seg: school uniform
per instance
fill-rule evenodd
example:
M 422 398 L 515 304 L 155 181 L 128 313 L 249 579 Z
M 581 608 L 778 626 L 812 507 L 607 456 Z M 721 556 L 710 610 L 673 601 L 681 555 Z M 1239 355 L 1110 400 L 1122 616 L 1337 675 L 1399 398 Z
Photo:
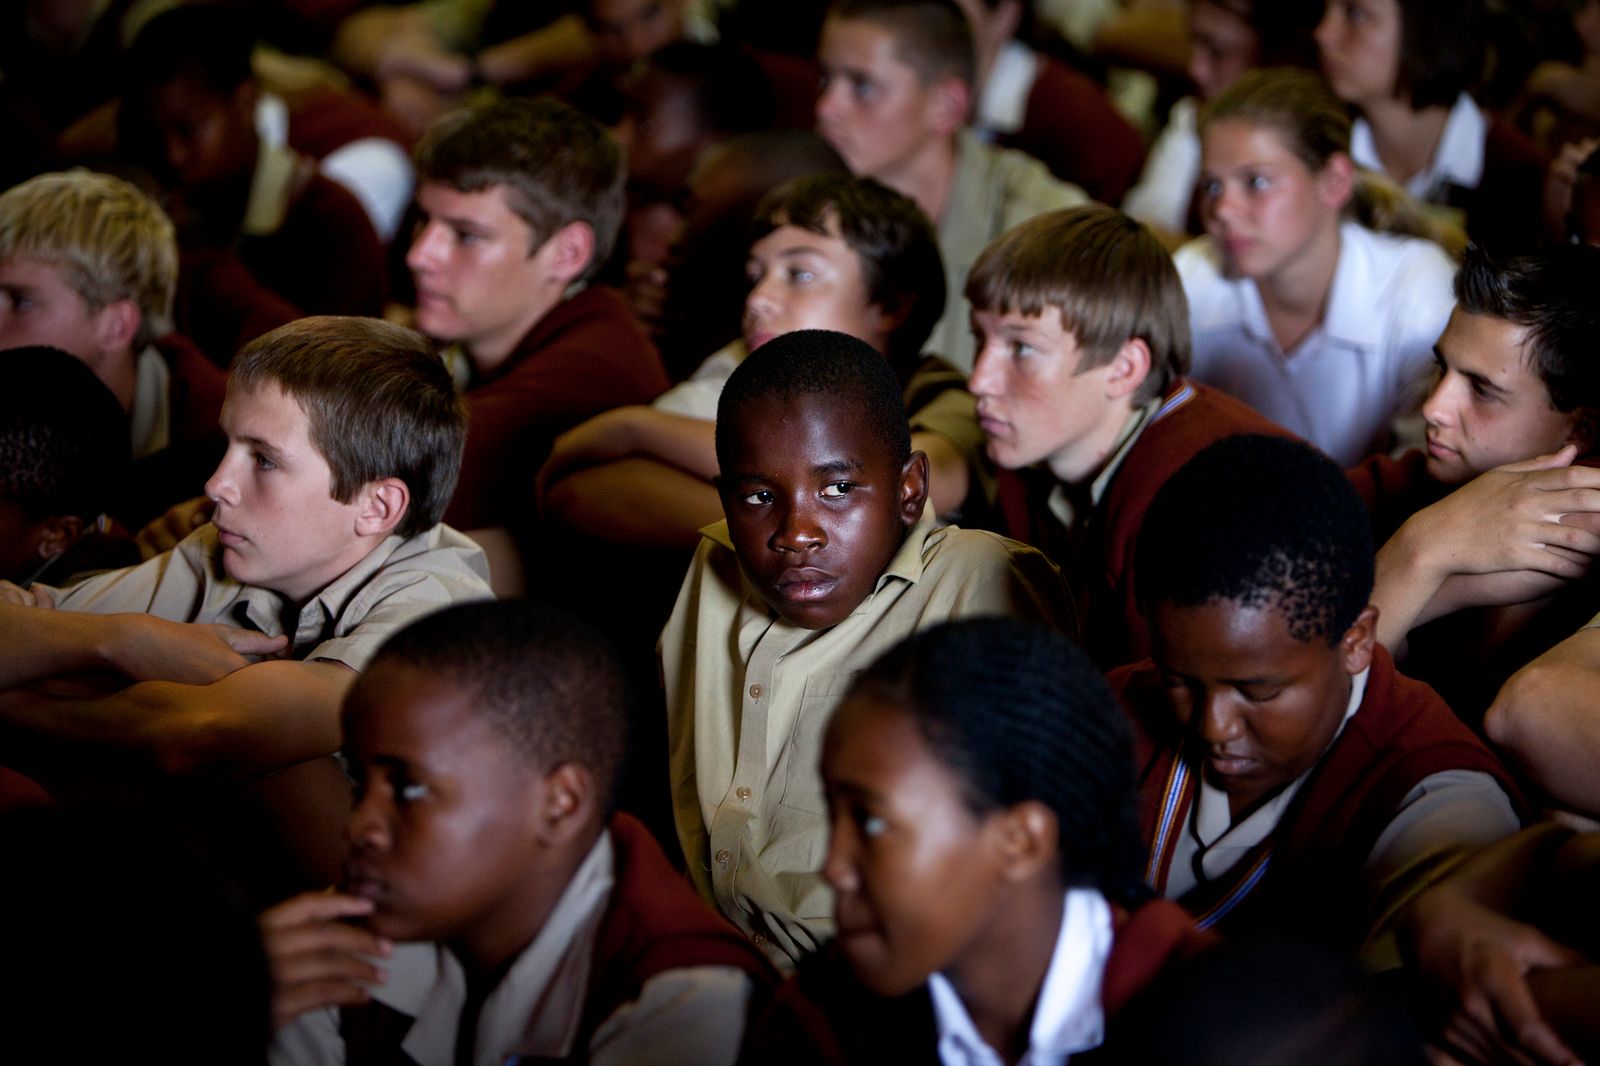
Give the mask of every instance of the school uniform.
M 172 550 L 131 568 L 95 575 L 65 590 L 49 589 L 57 609 L 101 613 L 145 613 L 178 622 L 221 623 L 290 638 L 288 657 L 299 660 L 328 660 L 361 671 L 389 636 L 426 614 L 455 603 L 492 598 L 485 555 L 469 538 L 442 524 L 410 537 L 388 536 L 365 557 L 296 610 L 281 594 L 234 580 L 223 573 L 217 527 L 209 523 L 189 535 Z
M 1127 194 L 1122 203 L 1123 211 L 1147 224 L 1174 233 L 1192 232 L 1189 224 L 1201 162 L 1202 148 L 1198 127 L 1198 101 L 1193 97 L 1185 97 L 1174 104 L 1169 113 L 1167 124 L 1153 143 L 1138 182 Z
M 1066 487 L 1045 467 L 1000 472 L 999 501 L 1006 533 L 1043 550 L 1065 569 L 1079 609 L 1079 628 L 1088 651 L 1103 670 L 1149 654 L 1148 629 L 1137 601 L 1134 547 L 1145 514 L 1162 484 L 1196 454 L 1214 442 L 1240 433 L 1284 434 L 1282 430 L 1234 398 L 1182 378 L 1165 393 L 1133 412 L 1108 460 L 1088 486 Z
M 1387 651 L 1377 645 L 1370 668 L 1354 678 L 1344 719 L 1327 751 L 1312 768 L 1234 823 L 1226 794 L 1205 779 L 1202 744 L 1186 737 L 1172 716 L 1157 669 L 1150 662 L 1123 667 L 1109 675 L 1136 727 L 1142 834 L 1151 852 L 1146 878 L 1162 895 L 1182 903 L 1199 925 L 1230 937 L 1271 933 L 1314 939 L 1353 951 L 1422 889 L 1441 862 L 1514 832 L 1519 826 L 1515 786 L 1499 762 L 1428 686 L 1399 674 Z
M 1137 130 L 1117 111 L 1100 85 L 1061 62 L 1014 40 L 1002 47 L 978 98 L 972 129 L 981 139 L 1024 152 L 1044 163 L 1057 178 L 1081 187 L 1093 200 L 1116 204 L 1136 179 L 1144 156 L 1144 144 Z
M 1452 105 L 1432 159 L 1403 185 L 1408 194 L 1426 205 L 1434 205 L 1458 222 L 1463 219 L 1469 238 L 1497 251 L 1532 251 L 1541 238 L 1544 175 L 1551 160 L 1534 142 L 1502 118 L 1488 114 L 1464 91 Z M 1352 127 L 1351 156 L 1357 164 L 1382 173 L 1385 169 L 1378 155 L 1370 124 L 1359 117 Z
M 445 520 L 463 530 L 517 524 L 531 504 L 533 479 L 557 435 L 602 412 L 623 405 L 648 403 L 670 385 L 658 353 L 620 295 L 605 286 L 590 286 L 560 302 L 533 326 L 501 365 L 489 374 L 467 381 L 468 432 L 459 481 Z
M 939 1063 L 943 1066 L 999 1066 L 1003 1061 L 980 1038 L 952 985 L 939 973 L 913 992 L 897 997 L 878 996 L 861 985 L 836 947 L 802 963 L 796 974 L 780 987 L 769 1010 L 755 1022 L 741 1061 L 753 1064 L 820 1064 L 824 1066 L 894 1062 Z M 1031 1024 L 1029 1047 L 1022 1062 L 1030 1066 L 1094 1060 L 1108 1025 L 1127 1002 L 1151 983 L 1168 964 L 1207 948 L 1214 938 L 1197 931 L 1186 913 L 1167 900 L 1151 900 L 1130 910 L 1109 903 L 1097 890 L 1073 889 L 1064 894 L 1062 921 Z
M 817 764 L 828 719 L 856 675 L 910 633 L 933 623 L 974 615 L 1012 615 L 1070 627 L 1071 611 L 1060 573 L 1039 552 L 995 534 L 936 525 L 926 509 L 865 599 L 846 620 L 824 630 L 795 626 L 774 613 L 740 568 L 724 521 L 706 528 L 658 647 L 666 692 L 670 780 L 674 818 L 691 878 L 703 896 L 785 967 L 816 949 L 833 933 L 832 894 L 819 874 L 826 853 L 829 820 Z
M 983 144 L 970 130 L 962 129 L 956 136 L 956 169 L 936 234 L 947 278 L 946 310 L 934 327 L 924 348 L 941 356 L 968 374 L 977 356 L 970 328 L 970 307 L 964 295 L 965 280 L 977 258 L 990 242 L 1015 226 L 1039 214 L 1089 202 L 1083 190 L 1055 179 L 1041 162 L 1021 152 Z
M 626 814 L 617 814 L 575 872 L 543 927 L 517 957 L 484 1003 L 478 1021 L 473 1062 L 478 1066 L 562 1062 L 622 1064 L 732 1063 L 739 1047 L 746 1012 L 770 984 L 771 970 L 753 947 L 695 897 L 643 826 Z M 386 981 L 373 989 L 371 1004 L 306 1014 L 278 1032 L 269 1056 L 274 1066 L 315 1066 L 370 1063 L 455 1066 L 455 1039 L 467 992 L 462 966 L 443 945 L 421 942 L 398 945 L 384 964 Z
M 1340 248 L 1323 318 L 1292 350 L 1285 352 L 1274 337 L 1255 280 L 1226 275 L 1222 254 L 1209 235 L 1187 243 L 1174 257 L 1189 303 L 1193 344 L 1192 377 L 1241 399 L 1274 422 L 1325 451 L 1343 466 L 1353 465 L 1372 453 L 1388 450 L 1394 421 L 1416 409 L 1431 383 L 1432 350 L 1452 311 L 1454 265 L 1437 245 L 1421 239 L 1375 233 L 1349 220 L 1339 226 Z
M 130 528 L 138 528 L 174 504 L 201 494 L 205 482 L 221 457 L 225 440 L 217 424 L 226 390 L 226 376 L 183 335 L 169 334 L 157 339 L 136 355 L 134 396 L 129 421 L 133 466 L 128 484 L 123 486 L 118 503 L 107 510 Z

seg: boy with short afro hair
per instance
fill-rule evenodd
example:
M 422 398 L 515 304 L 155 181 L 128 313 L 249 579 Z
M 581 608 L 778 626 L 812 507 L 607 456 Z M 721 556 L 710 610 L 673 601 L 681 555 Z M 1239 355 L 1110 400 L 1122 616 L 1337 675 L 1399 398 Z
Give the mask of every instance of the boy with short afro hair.
M 1335 463 L 1308 445 L 1281 437 L 1245 434 L 1215 443 L 1190 460 L 1155 496 L 1139 538 L 1139 596 L 1150 623 L 1153 661 L 1124 667 L 1110 675 L 1139 729 L 1144 834 L 1151 853 L 1146 877 L 1159 893 L 1184 903 L 1201 925 L 1232 934 L 1268 932 L 1327 940 L 1349 950 L 1383 932 L 1442 859 L 1515 831 L 1514 787 L 1498 762 L 1428 687 L 1398 674 L 1387 652 L 1374 640 L 1373 557 L 1364 508 Z
M 451 494 L 465 433 L 464 413 L 447 371 L 421 335 L 378 320 L 327 317 L 300 320 L 266 335 L 239 353 L 221 418 L 229 448 L 205 488 L 216 505 L 213 520 L 165 554 L 132 568 L 99 575 L 65 590 L 0 586 L 0 687 L 0 717 L 8 726 L 48 741 L 97 744 L 147 757 L 171 772 L 209 770 L 249 776 L 330 753 L 338 746 L 337 702 L 385 636 L 421 614 L 454 601 L 487 598 L 486 568 L 477 546 L 438 521 Z M 133 685 L 107 696 L 75 698 L 14 688 L 47 676 L 109 669 Z
M 916 628 L 973 613 L 1016 615 L 1070 627 L 1070 611 L 1059 573 L 1038 552 L 994 534 L 935 526 L 927 501 L 927 456 L 913 450 L 898 381 L 885 358 L 859 339 L 828 331 L 802 329 L 767 342 L 735 369 L 719 399 L 716 439 L 725 522 L 707 527 L 659 645 L 668 707 L 668 744 L 674 816 L 689 870 L 700 892 L 785 967 L 818 947 L 832 931 L 830 892 L 818 873 L 826 849 L 828 816 L 816 763 L 826 723 L 854 672 Z
M 975 59 L 970 22 L 954 0 L 835 0 L 824 23 L 817 57 L 824 70 L 823 88 L 816 104 L 816 130 L 837 150 L 855 175 L 876 179 L 914 200 L 936 224 L 946 276 L 947 301 L 928 346 L 964 370 L 971 368 L 974 353 L 960 287 L 982 247 L 1009 228 L 1040 213 L 1086 202 L 1083 190 L 1054 179 L 1042 163 L 1017 151 L 985 145 L 966 129 L 972 106 Z
M 65 350 L 88 365 L 121 405 L 135 467 L 114 515 L 135 527 L 174 503 L 192 496 L 220 454 L 221 442 L 216 426 L 225 388 L 224 376 L 187 338 L 173 331 L 173 304 L 180 266 L 174 226 L 157 203 L 128 182 L 108 175 L 78 170 L 39 175 L 0 193 L 0 287 L 8 306 L 0 318 L 0 348 L 41 345 Z
M 130 538 L 109 529 L 103 518 L 127 483 L 129 451 L 125 417 L 114 396 L 84 363 L 69 354 L 53 348 L 31 347 L 12 350 L 0 357 L 0 579 L 26 587 L 38 580 L 56 583 L 83 571 L 137 563 L 140 554 Z
M 1073 587 L 1087 648 L 1103 669 L 1141 658 L 1149 650 L 1145 622 L 1135 599 L 1133 543 L 1154 493 L 1186 460 L 1215 440 L 1240 432 L 1282 432 L 1241 402 L 1185 378 L 1191 352 L 1187 304 L 1170 256 L 1146 226 L 1113 209 L 1096 205 L 1051 212 L 1012 229 L 983 251 L 966 283 L 979 354 L 970 382 L 991 458 L 1002 468 L 1000 498 L 1006 532 L 1041 548 L 1063 566 Z
M 696 898 L 643 827 L 626 814 L 612 814 L 612 797 L 626 749 L 628 692 L 619 662 L 600 637 L 574 617 L 529 603 L 483 603 L 445 609 L 410 625 L 388 641 L 344 701 L 344 745 L 359 791 L 345 831 L 350 849 L 339 892 L 299 895 L 262 916 L 275 982 L 276 1063 L 411 1061 L 425 1066 L 520 1060 L 620 1063 L 733 1062 L 749 1001 L 769 980 L 769 968 L 755 948 Z
M 447 518 L 464 529 L 513 525 L 523 520 L 529 477 L 539 468 L 555 435 L 608 408 L 651 400 L 669 385 L 658 355 L 620 295 L 606 287 L 590 286 L 569 296 L 570 288 L 592 276 L 609 255 L 623 217 L 625 168 L 621 149 L 606 129 L 558 100 L 508 99 L 446 115 L 432 126 L 416 148 L 418 225 L 407 259 L 417 291 L 416 327 L 437 341 L 451 345 L 466 382 L 471 425 L 459 484 Z

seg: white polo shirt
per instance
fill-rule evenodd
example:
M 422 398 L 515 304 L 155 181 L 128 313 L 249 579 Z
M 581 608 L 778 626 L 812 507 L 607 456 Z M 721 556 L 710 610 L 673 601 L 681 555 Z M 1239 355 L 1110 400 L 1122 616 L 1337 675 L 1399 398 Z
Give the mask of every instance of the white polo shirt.
M 1340 226 L 1340 252 L 1323 319 L 1291 352 L 1284 352 L 1272 334 L 1255 281 L 1225 276 L 1221 254 L 1210 237 L 1200 237 L 1181 248 L 1174 258 L 1189 301 L 1194 350 L 1191 377 L 1236 396 L 1273 421 L 1318 446 L 1346 467 L 1387 446 L 1392 422 L 1419 406 L 1431 382 L 1432 350 L 1453 309 L 1453 264 L 1438 246 L 1426 240 L 1375 233 L 1347 220 Z

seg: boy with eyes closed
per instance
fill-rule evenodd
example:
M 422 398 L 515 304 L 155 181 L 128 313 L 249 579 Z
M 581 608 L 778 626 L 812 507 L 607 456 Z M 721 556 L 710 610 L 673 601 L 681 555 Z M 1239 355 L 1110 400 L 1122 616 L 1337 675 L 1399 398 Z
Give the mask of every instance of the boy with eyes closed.
M 831 893 L 819 874 L 827 846 L 828 817 L 817 762 L 827 721 L 854 674 L 908 633 L 934 622 L 974 614 L 1007 614 L 1070 625 L 1070 610 L 1059 574 L 1038 552 L 993 534 L 935 526 L 927 509 L 927 458 L 912 449 L 899 383 L 885 359 L 863 341 L 830 331 L 804 330 L 776 337 L 751 354 L 731 375 L 719 401 L 716 439 L 725 522 L 707 527 L 658 648 L 667 692 L 669 763 L 674 816 L 690 874 L 702 894 L 785 968 L 821 945 L 832 932 Z
M 1373 962 L 1386 961 L 1381 936 L 1444 860 L 1516 830 L 1515 788 L 1498 762 L 1428 686 L 1401 675 L 1373 634 L 1381 612 L 1369 603 L 1374 561 L 1365 512 L 1337 465 L 1307 444 L 1279 437 L 1244 434 L 1215 443 L 1190 460 L 1158 492 L 1138 538 L 1139 597 L 1149 619 L 1153 659 L 1114 671 L 1110 679 L 1137 724 L 1147 881 L 1161 894 L 1185 904 L 1200 926 L 1228 934 L 1267 933 L 1320 939 L 1349 950 L 1370 942 Z

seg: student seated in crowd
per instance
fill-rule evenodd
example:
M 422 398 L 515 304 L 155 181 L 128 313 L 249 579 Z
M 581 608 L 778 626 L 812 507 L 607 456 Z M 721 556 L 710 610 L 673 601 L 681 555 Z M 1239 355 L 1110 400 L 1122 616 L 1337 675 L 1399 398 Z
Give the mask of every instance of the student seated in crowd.
M 1043 164 L 1019 152 L 984 145 L 966 129 L 972 102 L 975 60 L 969 23 L 955 0 L 837 0 L 829 10 L 818 49 L 825 82 L 816 107 L 817 131 L 837 149 L 855 175 L 874 178 L 916 201 L 936 226 L 947 280 L 946 311 L 934 328 L 928 347 L 964 370 L 971 368 L 974 352 L 961 291 L 970 267 L 986 244 L 1013 226 L 1042 212 L 1085 202 L 1083 191 L 1053 179 Z
M 349 852 L 339 890 L 298 895 L 262 915 L 273 980 L 274 1064 L 409 1062 L 422 1066 L 523 1061 L 581 1061 L 595 1063 L 732 1063 L 748 1010 L 770 981 L 770 966 L 747 940 L 699 901 L 641 824 L 612 809 L 613 790 L 627 749 L 627 687 L 615 655 L 589 627 L 558 611 L 526 603 L 483 603 L 437 611 L 390 638 L 346 696 L 342 746 L 356 779 L 357 799 L 346 829 Z
M 106 175 L 79 170 L 38 176 L 0 193 L 0 349 L 39 345 L 61 349 L 83 361 L 118 400 L 131 445 L 135 468 L 112 513 L 134 528 L 168 506 L 195 495 L 220 454 L 222 442 L 216 426 L 225 387 L 223 375 L 185 337 L 173 332 L 172 308 L 178 273 L 178 254 L 172 223 L 153 201 L 125 181 Z
M 718 487 L 727 519 L 704 532 L 659 647 L 665 684 L 673 812 L 688 868 L 700 892 L 783 965 L 816 949 L 833 931 L 830 890 L 819 874 L 826 846 L 827 812 L 816 767 L 824 726 L 853 674 L 911 631 L 934 622 L 972 614 L 1007 614 L 1071 625 L 1060 574 L 1038 552 L 993 534 L 935 526 L 927 500 L 928 458 L 912 451 L 899 382 L 886 360 L 867 343 L 840 333 L 803 329 L 760 346 L 733 372 L 719 400 L 717 424 Z
M 542 476 L 547 488 L 545 512 L 584 532 L 607 540 L 692 547 L 699 542 L 699 529 L 717 520 L 722 511 L 714 481 L 718 468 L 714 439 L 717 401 L 729 375 L 747 354 L 778 335 L 801 329 L 832 329 L 864 340 L 886 357 L 901 383 L 915 448 L 928 455 L 933 509 L 941 518 L 960 514 L 976 489 L 975 511 L 985 499 L 981 433 L 961 373 L 942 359 L 921 356 L 921 346 L 943 310 L 943 278 L 932 227 L 913 201 L 873 181 L 844 175 L 825 175 L 792 181 L 768 196 L 757 209 L 749 255 L 750 292 L 746 302 L 743 339 L 710 356 L 689 380 L 664 393 L 650 405 L 609 410 L 560 437 Z
M 268 312 L 258 304 L 287 306 L 302 314 L 377 315 L 383 310 L 387 285 L 383 246 L 359 201 L 343 186 L 319 172 L 315 162 L 283 143 L 266 142 L 256 128 L 256 112 L 261 90 L 250 63 L 254 43 L 245 19 L 223 9 L 182 6 L 151 18 L 126 54 L 127 77 L 119 117 L 123 153 L 148 164 L 175 193 L 185 260 L 179 298 L 179 319 L 205 352 L 222 362 L 240 345 L 252 339 Z M 259 299 L 242 291 L 218 299 L 212 288 L 229 286 L 213 261 L 236 256 L 249 274 L 238 283 L 270 290 Z
M 601 126 L 559 101 L 543 98 L 506 100 L 446 116 L 433 126 L 416 148 L 419 223 L 407 259 L 417 291 L 416 326 L 431 338 L 456 347 L 465 376 L 470 425 L 460 481 L 446 517 L 463 530 L 516 525 L 532 496 L 529 484 L 557 434 L 606 409 L 651 400 L 669 385 L 655 350 L 616 291 L 595 285 L 567 295 L 608 257 L 624 211 L 624 160 L 616 142 Z
M 68 765 L 74 746 L 120 752 L 178 774 L 203 771 L 246 777 L 329 754 L 338 747 L 338 702 L 384 637 L 420 614 L 455 601 L 488 597 L 483 555 L 470 541 L 438 522 L 453 487 L 465 429 L 464 413 L 444 367 L 422 337 L 398 326 L 365 319 L 311 318 L 281 328 L 242 350 L 233 367 L 222 418 L 228 449 L 205 489 L 217 506 L 212 520 L 168 553 L 133 568 L 102 574 L 65 589 L 0 587 L 0 720 L 11 734 L 43 742 Z M 108 670 L 128 686 L 101 696 L 16 687 L 38 679 Z
M 1471 239 L 1505 254 L 1529 249 L 1539 238 L 1543 177 L 1549 161 L 1543 152 L 1506 120 L 1484 109 L 1470 94 L 1479 87 L 1489 26 L 1484 0 L 1368 0 L 1360 5 L 1330 4 L 1316 32 L 1323 70 L 1337 95 L 1359 113 L 1349 148 L 1355 163 L 1387 175 L 1417 199 L 1463 220 Z
M 1097 1048 L 1122 1006 L 1169 964 L 1206 944 L 1183 911 L 1167 900 L 1151 900 L 1141 877 L 1130 735 L 1115 698 L 1086 656 L 1063 636 L 1030 623 L 1006 619 L 971 619 L 938 625 L 908 637 L 858 675 L 826 729 L 821 767 L 831 826 L 824 876 L 836 893 L 837 939 L 820 955 L 803 962 L 754 1033 L 745 1061 L 806 1063 L 1060 1061 Z
M 1400 929 L 1415 978 L 1443 1009 L 1436 1043 L 1460 1061 L 1578 1063 L 1600 1057 L 1600 1027 L 1593 1007 L 1600 995 L 1600 936 L 1594 921 L 1593 894 L 1600 871 L 1600 833 L 1581 833 L 1548 821 L 1484 848 L 1419 899 Z M 1588 806 L 1583 812 L 1591 817 L 1600 811 Z
M 1382 193 L 1375 177 L 1359 173 L 1350 158 L 1350 123 L 1343 106 L 1316 74 L 1280 68 L 1247 73 L 1208 106 L 1200 121 L 1203 146 L 1200 205 L 1208 235 L 1182 247 L 1175 257 L 1190 307 L 1196 379 L 1228 392 L 1348 466 L 1390 445 L 1395 420 L 1412 412 L 1426 390 L 1431 347 L 1449 317 L 1451 262 L 1436 243 L 1378 230 L 1421 220 L 1404 215 L 1404 197 L 1392 190 Z M 1380 196 L 1399 198 L 1392 219 L 1375 218 Z
M 1319 0 L 1192 0 L 1186 5 L 1189 55 L 1186 73 L 1195 91 L 1172 106 L 1164 128 L 1153 143 L 1137 185 L 1122 199 L 1123 210 L 1163 234 L 1177 236 L 1199 231 L 1195 194 L 1201 161 L 1201 146 L 1198 125 L 1199 110 L 1251 68 L 1277 66 L 1315 66 L 1316 48 L 1310 34 L 1323 9 Z
M 125 531 L 116 531 L 104 516 L 126 486 L 130 462 L 125 413 L 105 385 L 79 360 L 54 348 L 28 347 L 0 353 L 0 579 L 25 589 L 35 581 L 58 585 L 86 570 L 119 567 L 138 562 L 139 552 Z
M 1025 152 L 1044 163 L 1058 179 L 1081 187 L 1091 198 L 1108 203 L 1118 203 L 1138 176 L 1145 148 L 1137 130 L 1115 107 L 1104 90 L 1091 79 L 1055 57 L 1039 52 L 1017 38 L 1030 6 L 1022 0 L 957 0 L 970 23 L 974 47 L 972 126 L 978 138 Z
M 1600 544 L 1592 513 L 1600 504 L 1600 471 L 1592 468 L 1600 401 L 1600 368 L 1595 359 L 1600 321 L 1592 296 L 1600 284 L 1600 249 L 1564 244 L 1524 257 L 1496 259 L 1474 246 L 1455 277 L 1456 307 L 1434 350 L 1441 377 L 1422 408 L 1428 446 L 1394 459 L 1374 455 L 1349 474 L 1369 506 L 1379 551 L 1373 602 L 1381 608 L 1376 636 L 1404 663 L 1407 673 L 1436 687 L 1456 712 L 1475 724 L 1506 677 L 1593 614 L 1593 584 L 1583 579 Z
M 1206 444 L 1237 432 L 1271 432 L 1276 428 L 1240 402 L 1184 378 L 1190 350 L 1186 304 L 1171 257 L 1146 227 L 1110 208 L 1089 205 L 1040 216 L 1010 231 L 983 251 L 966 285 L 979 355 L 970 383 L 990 458 L 1004 470 L 999 493 L 1006 531 L 1050 554 L 1069 573 L 1086 645 L 1104 669 L 1143 657 L 1149 649 L 1145 622 L 1135 599 L 1133 544 L 1152 496 L 1165 480 Z
M 1373 584 L 1373 553 L 1365 510 L 1337 464 L 1304 443 L 1279 437 L 1246 435 L 1214 443 L 1167 481 L 1150 506 L 1139 540 L 1139 595 L 1150 622 L 1153 661 L 1121 668 L 1110 679 L 1137 722 L 1148 880 L 1161 895 L 1182 902 L 1201 926 L 1232 935 L 1269 933 L 1323 941 L 1350 951 L 1367 942 L 1374 964 L 1386 963 L 1387 929 L 1441 861 L 1518 829 L 1509 779 L 1497 761 L 1427 686 L 1402 676 L 1373 635 L 1379 612 L 1367 602 Z

